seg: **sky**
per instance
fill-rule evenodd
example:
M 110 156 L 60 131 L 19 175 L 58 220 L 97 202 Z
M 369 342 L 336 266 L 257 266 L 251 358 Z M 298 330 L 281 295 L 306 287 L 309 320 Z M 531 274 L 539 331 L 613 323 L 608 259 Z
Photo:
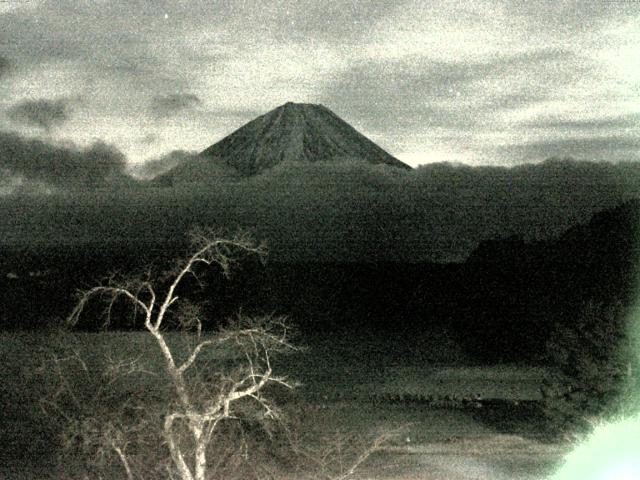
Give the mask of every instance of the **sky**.
M 0 132 L 12 141 L 39 142 L 76 152 L 109 151 L 116 163 L 125 161 L 129 166 L 168 158 L 177 151 L 201 151 L 254 118 L 288 101 L 321 103 L 399 159 L 413 165 L 445 161 L 477 165 L 512 165 L 541 161 L 552 156 L 598 161 L 640 161 L 640 2 L 632 0 L 536 1 L 331 1 L 79 0 L 3 0 L 0 4 Z

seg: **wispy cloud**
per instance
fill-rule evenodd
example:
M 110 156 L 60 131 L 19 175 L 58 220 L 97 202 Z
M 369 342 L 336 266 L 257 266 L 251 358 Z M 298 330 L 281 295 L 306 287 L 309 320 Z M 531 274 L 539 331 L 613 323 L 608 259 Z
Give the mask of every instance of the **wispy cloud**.
M 63 98 L 52 100 L 47 99 L 27 100 L 20 102 L 9 109 L 8 114 L 9 118 L 17 122 L 32 126 L 38 127 L 48 132 L 54 127 L 60 126 L 70 119 L 72 110 L 70 100 Z
M 150 107 L 150 111 L 153 116 L 157 118 L 163 118 L 176 116 L 183 111 L 194 107 L 202 103 L 201 99 L 197 95 L 190 93 L 174 93 L 176 94 L 162 95 L 156 95 L 151 100 Z
M 523 123 L 523 126 L 535 128 L 566 129 L 585 131 L 600 131 L 612 129 L 620 130 L 637 128 L 640 123 L 640 112 L 630 114 L 596 117 L 580 119 L 555 120 L 548 120 L 540 119 Z
M 158 176 L 183 163 L 194 160 L 196 157 L 198 152 L 192 152 L 181 150 L 175 150 L 159 157 L 148 160 L 144 162 L 131 165 L 128 170 L 131 175 L 138 178 L 147 180 Z

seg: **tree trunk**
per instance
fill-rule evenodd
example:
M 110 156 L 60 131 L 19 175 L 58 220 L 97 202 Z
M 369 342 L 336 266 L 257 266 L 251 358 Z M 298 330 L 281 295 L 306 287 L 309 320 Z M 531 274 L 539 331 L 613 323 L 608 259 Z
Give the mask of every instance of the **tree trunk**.
M 207 446 L 206 439 L 202 435 L 202 429 L 198 430 L 199 434 L 196 437 L 195 467 L 195 480 L 205 480 L 205 476 L 207 468 L 206 454 L 206 450 Z
M 174 465 L 177 467 L 181 480 L 194 480 L 193 474 L 186 463 L 179 445 L 176 442 L 172 432 L 172 426 L 175 418 L 174 415 L 168 415 L 165 419 L 164 429 L 165 435 Z

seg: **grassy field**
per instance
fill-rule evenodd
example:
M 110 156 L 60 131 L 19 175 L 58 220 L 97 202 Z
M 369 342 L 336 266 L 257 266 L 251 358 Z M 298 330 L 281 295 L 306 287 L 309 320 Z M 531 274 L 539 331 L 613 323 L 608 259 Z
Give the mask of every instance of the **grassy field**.
M 378 432 L 403 427 L 403 433 L 380 452 L 371 457 L 359 474 L 360 478 L 487 479 L 540 479 L 554 469 L 569 445 L 550 442 L 545 436 L 536 413 L 531 406 L 538 398 L 538 387 L 545 370 L 520 366 L 481 366 L 467 361 L 461 352 L 438 350 L 441 339 L 431 345 L 423 344 L 433 361 L 428 363 L 401 339 L 357 339 L 338 336 L 300 338 L 307 350 L 277 360 L 275 370 L 303 382 L 297 390 L 278 398 L 292 411 L 300 411 L 319 436 L 340 432 L 346 435 L 360 435 L 366 438 Z M 143 333 L 123 333 L 75 334 L 71 337 L 52 332 L 0 332 L 0 360 L 4 368 L 0 372 L 0 446 L 0 478 L 9 480 L 24 478 L 60 478 L 64 468 L 57 463 L 59 429 L 41 410 L 38 403 L 50 387 L 43 377 L 42 365 L 51 353 L 63 354 L 75 349 L 91 369 L 107 358 L 138 358 L 153 371 L 161 371 L 161 359 L 151 338 Z M 156 388 L 157 377 L 142 374 L 124 395 L 147 394 Z M 498 402 L 492 407 L 460 402 L 474 396 Z M 180 334 L 171 334 L 170 341 L 179 351 L 186 341 Z

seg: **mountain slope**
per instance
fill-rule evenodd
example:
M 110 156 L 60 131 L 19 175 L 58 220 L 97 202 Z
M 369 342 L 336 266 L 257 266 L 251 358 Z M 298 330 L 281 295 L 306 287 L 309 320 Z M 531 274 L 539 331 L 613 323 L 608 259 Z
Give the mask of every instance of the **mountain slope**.
M 220 167 L 229 166 L 242 175 L 249 176 L 254 175 L 283 162 L 305 162 L 357 160 L 375 164 L 385 164 L 406 169 L 411 168 L 385 151 L 353 128 L 324 106 L 312 104 L 298 104 L 289 102 L 251 121 L 220 141 L 206 149 L 194 160 L 181 165 L 163 175 L 165 181 L 192 181 L 197 178 L 201 178 L 208 169 L 212 170 L 211 174 L 220 175 Z

